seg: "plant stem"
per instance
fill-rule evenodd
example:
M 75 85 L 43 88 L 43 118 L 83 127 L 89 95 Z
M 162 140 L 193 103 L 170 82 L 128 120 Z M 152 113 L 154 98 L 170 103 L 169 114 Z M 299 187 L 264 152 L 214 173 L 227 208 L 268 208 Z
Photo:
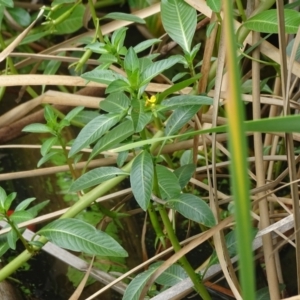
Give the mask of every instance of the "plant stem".
M 194 270 L 188 261 L 185 256 L 184 256 L 179 259 L 179 261 L 189 276 L 193 283 L 196 290 L 199 294 L 204 300 L 211 300 L 211 298 L 206 289 L 204 285 L 201 281 L 200 276 L 196 274 Z M 160 204 L 158 204 L 159 212 L 160 214 L 165 227 L 169 238 L 171 242 L 175 252 L 177 252 L 182 249 L 181 248 L 181 247 L 173 229 L 170 221 L 168 215 L 164 206 Z

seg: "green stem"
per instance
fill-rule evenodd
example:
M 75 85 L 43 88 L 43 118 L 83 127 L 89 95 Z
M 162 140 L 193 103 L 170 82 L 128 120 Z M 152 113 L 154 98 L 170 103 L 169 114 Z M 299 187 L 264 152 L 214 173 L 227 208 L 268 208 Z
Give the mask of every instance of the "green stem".
M 243 6 L 243 2 L 242 4 L 241 0 L 236 0 L 236 3 L 240 14 L 243 22 L 245 22 L 247 19 Z
M 199 294 L 204 300 L 211 300 L 211 298 L 206 289 L 204 285 L 201 281 L 200 276 L 196 274 L 194 270 L 188 261 L 185 256 L 184 256 L 179 259 L 179 261 L 189 276 L 193 283 L 196 290 Z M 159 212 L 160 214 L 165 227 L 169 238 L 171 242 L 175 252 L 181 251 L 181 247 L 173 229 L 172 225 L 169 219 L 168 215 L 164 206 L 160 204 L 158 204 Z
M 158 240 L 159 239 L 164 247 L 164 248 L 166 247 L 165 240 L 165 236 L 163 232 L 159 223 L 158 217 L 154 206 L 151 201 L 150 203 L 147 212 L 148 212 L 151 223 L 156 235 L 156 240 Z

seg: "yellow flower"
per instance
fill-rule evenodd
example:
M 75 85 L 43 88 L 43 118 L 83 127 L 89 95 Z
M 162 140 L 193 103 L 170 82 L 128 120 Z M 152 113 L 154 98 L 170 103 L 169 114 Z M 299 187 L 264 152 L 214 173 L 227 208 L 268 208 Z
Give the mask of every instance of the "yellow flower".
M 150 99 L 147 97 L 145 105 L 148 106 L 152 107 L 151 108 L 155 106 L 156 104 L 157 99 L 156 96 L 154 96 L 154 95 L 150 97 Z

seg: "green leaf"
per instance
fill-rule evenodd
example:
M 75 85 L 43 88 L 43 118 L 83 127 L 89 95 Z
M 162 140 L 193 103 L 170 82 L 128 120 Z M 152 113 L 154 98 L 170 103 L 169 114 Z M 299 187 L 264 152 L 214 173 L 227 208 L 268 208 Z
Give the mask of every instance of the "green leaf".
M 7 197 L 7 195 L 5 191 L 1 186 L 0 189 L 0 204 L 1 208 L 5 209 L 5 201 Z
M 185 165 L 180 167 L 174 171 L 174 174 L 177 176 L 179 184 L 182 190 L 189 182 L 189 181 L 192 177 L 196 169 L 195 165 L 193 164 L 187 164 Z
M 38 161 L 37 166 L 38 168 L 45 163 L 50 160 L 53 156 L 57 155 L 60 151 L 58 150 L 53 151 L 49 152 L 46 154 Z
M 69 112 L 69 113 L 62 119 L 67 121 L 70 122 L 84 109 L 84 106 L 78 106 L 76 107 Z
M 44 32 L 40 32 L 32 34 L 27 35 L 20 43 L 19 46 L 34 42 L 39 40 L 45 36 L 48 36 L 50 33 L 50 31 L 42 31 Z
M 127 287 L 127 289 L 126 289 L 123 297 L 122 300 L 139 300 L 141 292 L 146 284 L 151 275 L 155 272 L 157 268 L 150 268 L 150 269 L 144 272 L 137 275 L 130 283 Z
M 23 210 L 21 211 L 14 211 L 12 215 L 11 213 L 10 219 L 16 224 L 18 224 L 32 219 L 33 217 L 33 216 L 30 212 Z
M 77 1 L 75 0 L 54 0 L 51 5 L 52 6 L 59 4 L 66 3 L 74 3 Z
M 89 159 L 91 159 L 96 155 L 102 151 L 109 150 L 113 147 L 114 147 L 126 139 L 134 133 L 133 124 L 131 120 L 125 120 L 127 121 L 121 123 L 110 131 L 103 137 L 98 141 L 94 147 Z
M 162 165 L 156 165 L 156 172 L 158 183 L 160 193 L 163 200 L 166 200 L 178 197 L 180 195 L 181 189 L 179 184 L 178 179 L 175 174 Z
M 173 110 L 179 107 L 183 107 L 191 105 L 212 105 L 213 103 L 213 99 L 209 97 L 205 96 L 197 95 L 180 95 L 182 96 L 178 96 L 172 97 L 163 101 L 162 101 L 161 105 Z
M 193 150 L 188 150 L 184 151 L 180 158 L 180 165 L 183 166 L 190 164 L 193 162 Z
M 137 56 L 133 48 L 131 47 L 130 47 L 124 59 L 124 68 L 127 74 L 130 73 L 134 72 L 134 71 L 139 69 L 140 66 L 138 57 Z
M 104 63 L 108 63 L 106 62 L 113 63 L 117 63 L 118 61 L 115 55 L 108 53 L 104 54 L 102 54 L 98 60 L 99 62 Z
M 118 154 L 117 161 L 117 165 L 119 168 L 123 166 L 125 162 L 128 157 L 128 153 L 129 155 L 128 151 L 123 151 L 125 152 L 121 152 Z
M 69 153 L 69 157 L 70 157 L 79 152 L 80 150 L 94 142 L 98 139 L 120 120 L 120 116 L 117 114 L 108 114 L 106 115 L 101 115 L 97 117 L 90 122 L 82 129 L 77 137 L 74 142 Z
M 15 209 L 15 212 L 20 211 L 26 210 L 26 208 L 37 198 L 29 198 L 24 200 L 20 203 L 19 203 Z
M 57 124 L 57 116 L 52 107 L 53 106 L 51 106 L 47 104 L 46 106 L 45 104 L 44 111 L 44 116 L 48 126 L 51 127 L 51 125 Z
M 134 124 L 135 132 L 141 132 L 150 121 L 151 121 L 152 117 L 152 113 L 150 112 L 140 112 L 132 111 L 131 116 Z
M 6 235 L 4 235 L 0 237 L 0 257 L 1 257 L 10 249 L 9 244 L 8 244 Z
M 175 285 L 183 280 L 188 277 L 187 273 L 185 271 L 181 266 L 177 264 L 173 264 L 160 275 L 155 281 L 158 284 L 165 286 L 170 287 Z
M 132 118 L 135 130 L 135 132 L 139 132 L 143 130 L 146 125 L 151 121 L 152 117 L 152 112 L 149 111 L 147 112 L 144 111 L 145 106 L 145 102 L 144 101 L 136 100 L 131 102 L 133 107 L 131 114 L 131 118 Z
M 167 121 L 165 130 L 165 134 L 167 135 L 171 135 L 175 133 L 181 129 L 198 111 L 200 109 L 201 105 L 195 105 L 191 106 L 185 106 L 178 108 L 175 110 Z
M 14 3 L 13 0 L 0 0 L 0 4 L 1 4 L 6 7 L 14 7 Z
M 89 49 L 93 51 L 91 52 L 102 54 L 109 54 L 109 52 L 107 48 L 109 48 L 104 43 L 98 42 L 93 42 L 93 43 L 86 45 L 85 50 Z
M 133 48 L 135 53 L 139 53 L 150 47 L 151 47 L 155 44 L 162 42 L 160 41 L 162 40 L 158 39 L 154 38 L 156 39 L 148 39 L 138 44 Z
M 155 62 L 151 64 L 142 72 L 140 82 L 140 86 L 142 86 L 150 82 L 152 78 L 153 78 L 160 74 L 164 71 L 168 69 L 180 61 L 181 61 L 181 57 L 176 55 L 177 56 L 172 56 L 166 59 Z
M 145 24 L 145 21 L 141 18 L 137 16 L 130 14 L 123 13 L 119 12 L 113 12 L 115 13 L 110 13 L 101 18 L 104 19 L 108 19 L 122 20 L 137 23 L 141 24 Z
M 7 242 L 10 248 L 14 250 L 16 249 L 16 243 L 18 239 L 18 236 L 16 231 L 12 230 L 11 230 L 7 233 L 6 238 L 7 236 Z
M 28 209 L 27 208 L 27 212 L 31 214 L 33 218 L 37 216 L 40 211 L 47 205 L 49 204 L 50 200 L 46 200 L 44 201 L 43 201 L 39 203 Z
M 275 9 L 269 9 L 271 10 L 264 11 L 255 15 L 244 22 L 244 25 L 247 29 L 259 32 L 268 33 L 278 33 L 278 29 L 277 10 Z M 298 29 L 300 25 L 300 13 L 295 10 L 289 9 L 284 9 L 285 25 L 285 29 L 287 34 L 297 33 Z
M 159 94 L 158 100 L 159 104 L 163 99 L 172 94 L 179 91 L 188 86 L 189 86 L 202 77 L 202 74 L 200 73 L 193 77 L 173 85 L 169 88 L 164 90 L 163 92 Z
M 38 123 L 34 123 L 29 125 L 28 125 L 24 127 L 22 131 L 24 132 L 39 133 L 50 133 L 55 134 L 55 133 L 52 128 L 51 128 L 44 124 Z
M 153 182 L 154 172 L 153 164 L 151 155 L 145 150 L 140 153 L 134 160 L 132 166 L 130 177 L 130 181 L 133 194 L 136 200 L 140 206 L 143 210 L 147 210 L 148 206 L 149 206 L 152 189 Z
M 113 71 L 109 70 L 94 69 L 93 71 L 87 72 L 80 76 L 83 78 L 89 81 L 106 84 L 108 85 L 114 81 L 118 79 L 120 79 L 126 82 L 127 81 L 126 78 L 119 74 Z
M 206 1 L 207 5 L 208 6 L 209 6 L 213 12 L 219 13 L 221 10 L 222 4 L 221 0 L 208 0 Z
M 69 192 L 73 192 L 86 189 L 93 186 L 97 185 L 105 181 L 115 177 L 119 175 L 129 175 L 129 174 L 120 169 L 119 169 L 115 167 L 99 167 L 101 168 L 96 168 L 86 173 L 73 182 L 71 186 Z
M 130 92 L 130 84 L 126 81 L 122 79 L 119 79 L 112 81 L 108 86 L 105 91 L 106 94 L 121 92 L 126 92 L 124 91 Z
M 75 116 L 74 121 L 79 122 L 85 124 L 85 125 L 91 121 L 95 118 L 99 116 L 99 113 L 97 111 L 93 111 L 86 110 L 82 111 L 77 115 Z
M 300 132 L 300 128 L 298 125 L 300 121 L 300 115 L 292 115 L 290 116 L 282 117 L 268 118 L 252 121 L 246 121 L 244 124 L 246 131 L 251 132 L 263 132 L 267 133 L 272 132 L 285 132 L 287 133 Z M 207 129 L 188 132 L 184 134 L 155 138 L 140 141 L 125 145 L 111 150 L 115 152 L 119 152 L 131 149 L 136 148 L 155 143 L 164 141 L 169 139 L 190 137 L 201 134 L 212 133 L 225 133 L 228 126 L 224 125 Z
M 51 147 L 58 143 L 58 141 L 57 137 L 51 137 L 49 138 L 42 144 L 41 149 L 41 155 L 44 156 L 50 151 Z
M 13 8 L 7 8 L 7 10 L 11 16 L 20 26 L 25 27 L 29 26 L 31 22 L 30 14 L 24 9 L 20 7 L 15 7 Z
M 126 36 L 126 32 L 128 29 L 128 27 L 122 27 L 113 32 L 113 33 L 111 37 L 111 43 L 115 48 L 120 55 L 119 51 L 123 48 L 124 42 Z
M 176 199 L 168 200 L 167 203 L 174 209 L 187 218 L 191 220 L 202 224 L 208 227 L 211 227 L 215 225 L 215 220 L 212 212 L 207 203 L 198 197 L 191 194 L 182 194 Z
M 122 113 L 126 110 L 127 110 L 130 104 L 130 100 L 125 93 L 121 92 L 116 92 L 118 93 L 111 93 L 108 97 L 107 95 L 106 99 L 100 102 L 100 108 L 105 111 L 109 113 Z
M 80 4 L 75 7 L 71 13 L 64 21 L 59 24 L 55 26 L 56 32 L 55 30 L 55 34 L 60 35 L 69 34 L 74 32 L 80 29 L 83 25 L 83 18 L 85 10 L 85 6 L 81 4 Z M 64 6 L 54 12 L 51 16 L 54 20 L 58 18 L 68 11 L 71 8 L 68 6 Z
M 54 60 L 50 60 L 47 64 L 44 71 L 44 74 L 53 75 L 51 74 L 56 74 L 56 73 L 58 70 L 62 62 L 60 61 Z M 57 55 L 60 56 L 64 54 L 60 53 Z
M 74 251 L 78 251 L 93 255 L 110 256 L 116 256 L 125 257 L 129 254 L 111 237 L 107 234 L 98 230 L 92 226 L 80 220 L 76 219 L 58 219 L 44 227 L 37 233 L 44 236 L 52 242 L 58 246 L 67 249 Z
M 189 53 L 190 52 L 191 44 L 196 29 L 197 21 L 197 14 L 195 9 L 182 0 L 161 0 L 161 12 L 162 22 L 165 30 L 172 39 L 181 46 L 183 50 Z
M 8 211 L 13 201 L 15 200 L 17 193 L 14 192 L 10 194 L 6 197 L 4 204 L 4 207 L 5 211 Z

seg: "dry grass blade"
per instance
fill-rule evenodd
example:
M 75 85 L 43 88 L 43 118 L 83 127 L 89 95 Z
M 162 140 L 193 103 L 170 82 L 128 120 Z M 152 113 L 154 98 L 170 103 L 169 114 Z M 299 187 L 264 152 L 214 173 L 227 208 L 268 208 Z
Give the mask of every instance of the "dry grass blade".
M 1 62 L 15 49 L 22 40 L 29 32 L 33 27 L 39 18 L 43 15 L 44 11 L 42 8 L 39 13 L 37 17 L 32 23 L 32 24 L 25 29 L 12 43 L 1 52 L 0 57 L 0 62 Z
M 94 261 L 95 256 L 93 256 L 91 261 L 89 267 L 80 283 L 77 287 L 73 294 L 72 295 L 69 299 L 70 300 L 78 300 L 81 295 L 84 288 L 89 277 Z

